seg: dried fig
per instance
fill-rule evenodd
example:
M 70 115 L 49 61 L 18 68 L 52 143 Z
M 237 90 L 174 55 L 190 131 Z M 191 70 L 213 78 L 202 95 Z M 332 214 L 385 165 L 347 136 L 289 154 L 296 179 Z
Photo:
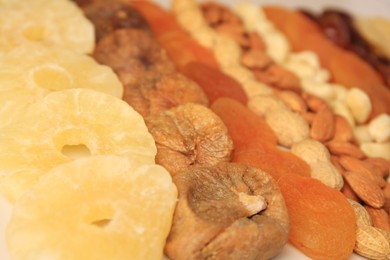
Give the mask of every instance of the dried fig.
M 151 115 L 145 118 L 146 123 L 149 130 L 155 140 L 157 147 L 156 163 L 165 167 L 173 176 L 179 171 L 185 170 L 190 166 L 196 165 L 203 166 L 210 166 L 222 161 L 230 161 L 232 156 L 233 144 L 226 127 L 220 118 L 211 110 L 203 105 L 192 103 L 187 103 L 154 115 Z
M 93 56 L 98 62 L 109 66 L 115 71 L 124 85 L 138 83 L 146 79 L 152 81 L 160 77 L 161 74 L 171 73 L 175 71 L 173 63 L 169 59 L 165 51 L 153 37 L 152 35 L 142 30 L 136 29 L 119 29 L 105 36 L 96 46 Z
M 235 163 L 222 162 L 214 166 L 204 167 L 193 167 L 179 173 L 174 177 L 174 181 L 179 191 L 179 200 L 174 215 L 173 224 L 166 243 L 165 254 L 172 259 L 268 259 L 278 254 L 287 242 L 289 230 L 289 224 L 287 211 L 284 200 L 276 183 L 271 176 L 257 168 Z
M 208 104 L 208 99 L 205 93 L 200 86 L 180 73 L 173 72 L 168 74 L 161 74 L 159 78 L 154 81 L 145 80 L 137 84 L 130 84 L 124 85 L 124 94 L 123 99 L 135 109 L 139 113 L 144 117 L 150 115 L 158 113 L 177 106 L 181 104 L 189 103 L 189 102 L 201 104 L 207 106 Z
M 144 17 L 128 3 L 124 1 L 118 0 L 111 1 L 101 0 L 83 1 L 78 0 L 79 4 L 82 8 L 85 15 L 94 25 L 95 29 L 95 36 L 97 42 L 106 35 L 118 29 L 129 28 L 135 28 L 144 30 L 151 33 L 151 30 L 148 23 Z
M 104 37 L 97 45 L 94 55 L 95 59 L 99 62 L 108 65 L 116 72 L 124 87 L 124 100 L 143 116 L 160 112 L 183 103 L 192 102 L 207 105 L 208 101 L 207 97 L 203 90 L 193 81 L 183 75 L 176 72 L 173 64 L 169 59 L 163 49 L 151 35 L 144 31 L 136 29 L 120 29 Z

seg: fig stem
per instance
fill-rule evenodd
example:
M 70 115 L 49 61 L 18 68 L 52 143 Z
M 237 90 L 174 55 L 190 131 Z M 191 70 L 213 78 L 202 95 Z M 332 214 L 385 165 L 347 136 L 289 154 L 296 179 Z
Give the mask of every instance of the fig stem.
M 248 211 L 248 216 L 251 216 L 256 214 L 267 208 L 267 203 L 264 198 L 263 196 L 257 195 L 249 195 L 243 192 L 239 192 L 238 194 L 240 202 L 241 202 Z

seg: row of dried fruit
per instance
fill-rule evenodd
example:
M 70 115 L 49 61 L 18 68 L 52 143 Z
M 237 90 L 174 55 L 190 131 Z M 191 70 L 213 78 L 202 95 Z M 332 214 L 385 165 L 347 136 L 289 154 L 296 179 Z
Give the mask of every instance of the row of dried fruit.
M 351 93 L 352 99 L 357 96 L 359 101 L 353 100 L 355 104 L 362 100 L 364 105 L 369 102 L 369 108 L 351 105 L 342 109 L 353 114 L 346 118 L 340 115 L 335 116 L 332 108 L 325 99 L 317 98 L 301 91 L 299 83 L 290 72 L 274 63 L 264 51 L 258 37 L 246 32 L 246 28 L 254 28 L 268 32 L 270 29 L 263 24 L 248 25 L 249 22 L 256 22 L 257 16 L 252 12 L 261 12 L 254 6 L 241 6 L 242 19 L 248 21 L 245 29 L 238 17 L 227 8 L 217 4 L 204 4 L 201 9 L 197 3 L 189 1 L 173 1 L 173 9 L 176 13 L 176 17 L 183 27 L 187 29 L 195 39 L 213 51 L 221 69 L 241 83 L 249 97 L 249 108 L 263 117 L 276 134 L 279 144 L 291 148 L 292 152 L 306 162 L 311 167 L 311 176 L 336 189 L 342 189 L 345 194 L 353 192 L 354 199 L 365 205 L 373 220 L 376 228 L 358 228 L 355 251 L 368 257 L 380 258 L 387 255 L 389 251 L 388 233 L 382 230 L 388 230 L 388 213 L 384 208 L 387 195 L 387 178 L 389 170 L 388 160 L 381 158 L 369 158 L 360 150 L 354 137 L 352 125 L 365 122 L 371 117 L 388 111 L 388 90 L 383 91 L 383 83 L 373 85 L 375 96 L 371 93 L 370 98 L 376 100 L 383 99 L 379 102 L 373 103 L 374 109 L 371 109 L 371 102 L 366 93 L 356 88 Z M 278 172 L 272 168 L 282 169 L 279 157 L 275 156 L 279 167 L 273 167 L 270 151 L 261 146 L 253 134 L 246 136 L 257 141 L 244 144 L 246 157 L 241 155 L 245 162 L 266 169 L 268 173 Z M 168 32 L 176 31 L 178 26 L 174 18 L 165 12 L 157 11 L 147 4 L 134 4 L 148 19 L 158 39 Z M 375 137 L 382 148 L 375 154 L 387 159 L 388 154 L 387 150 L 389 134 L 386 128 Z M 301 14 L 293 12 L 288 19 L 297 20 L 295 28 L 292 22 L 286 23 L 303 36 L 300 24 L 306 20 Z M 173 58 L 179 68 L 190 66 L 177 54 Z M 294 234 L 290 234 L 290 240 L 305 251 L 306 246 L 302 246 L 302 237 L 294 239 Z M 270 90 L 252 79 L 254 79 L 278 89 L 273 97 Z M 385 113 L 379 117 L 380 125 L 386 126 L 389 116 Z M 345 85 L 350 86 L 357 76 L 346 71 L 346 77 L 353 78 Z M 235 147 L 234 158 L 239 157 L 240 149 L 236 144 L 230 131 Z M 213 29 L 232 38 L 233 42 L 217 34 Z M 365 63 L 358 59 L 356 67 L 364 67 Z M 210 64 L 210 53 L 204 60 L 205 64 Z M 254 143 L 259 145 L 258 149 L 249 149 Z M 188 76 L 197 79 L 189 71 L 184 69 Z M 361 89 L 366 90 L 368 85 L 356 85 Z M 321 83 L 329 79 L 329 75 L 324 75 Z M 309 250 L 305 252 L 313 256 L 317 253 Z M 255 76 L 249 74 L 245 67 L 250 69 Z M 373 124 L 370 128 L 376 131 L 378 127 Z M 235 116 L 235 122 L 244 116 Z M 373 73 L 370 68 L 365 67 L 366 71 Z M 317 232 L 326 228 L 319 226 Z M 344 87 L 337 90 L 346 92 Z M 239 134 L 248 132 L 248 128 L 242 127 L 246 131 Z M 327 250 L 319 251 L 326 255 Z M 297 234 L 305 233 L 300 229 Z M 229 111 L 226 106 L 222 111 Z M 381 98 L 379 93 L 385 93 Z M 323 239 L 318 241 L 333 241 Z M 308 136 L 313 140 L 307 141 Z M 192 64 L 192 71 L 196 68 Z M 316 248 L 311 244 L 311 249 Z
M 156 145 L 145 124 L 144 118 L 123 100 L 123 85 L 110 67 L 99 64 L 87 54 L 93 51 L 95 45 L 94 26 L 83 14 L 76 4 L 66 0 L 35 0 L 31 1 L 0 1 L 0 99 L 0 191 L 13 205 L 13 211 L 5 232 L 10 259 L 160 259 L 163 255 L 164 242 L 169 232 L 177 197 L 177 190 L 168 171 L 155 163 Z M 0 252 L 0 258 L 7 259 L 5 252 Z
M 280 123 L 280 119 L 287 110 L 285 108 L 281 109 L 280 101 L 278 105 L 272 106 L 273 102 L 278 104 L 278 101 L 265 102 L 258 99 L 273 99 L 267 94 L 270 94 L 269 89 L 254 81 L 250 81 L 248 85 L 248 77 L 238 77 L 237 80 L 245 80 L 243 87 L 250 85 L 246 89 L 248 94 L 248 89 L 257 91 L 253 100 L 258 100 L 253 102 L 254 106 L 264 106 L 259 108 L 262 114 L 268 109 L 273 112 L 276 107 L 279 113 L 268 117 L 269 118 L 274 118 L 267 121 L 271 126 L 274 126 L 273 130 L 282 129 L 277 133 L 285 139 L 278 138 L 281 145 L 289 146 L 298 141 L 295 138 L 299 141 L 308 137 L 308 132 L 314 138 L 327 144 L 328 149 L 332 152 L 333 155 L 351 155 L 356 156 L 360 159 L 362 159 L 366 156 L 353 145 L 348 143 L 352 140 L 351 131 L 347 131 L 349 126 L 343 118 L 339 117 L 342 125 L 342 130 L 338 131 L 338 137 L 342 136 L 341 141 L 339 140 L 332 140 L 335 142 L 329 143 L 327 141 L 334 139 L 333 115 L 330 109 L 322 99 L 317 99 L 304 93 L 304 100 L 302 100 L 294 94 L 294 92 L 283 93 L 284 99 L 286 101 L 291 101 L 291 96 L 293 96 L 292 100 L 302 104 L 305 108 L 300 111 L 305 112 L 313 112 L 310 114 L 316 113 L 322 110 L 318 115 L 310 132 L 303 122 L 291 113 L 286 113 L 296 118 L 294 120 L 286 120 L 290 125 L 292 121 L 296 121 L 294 129 L 298 129 L 296 135 L 284 137 L 286 127 L 278 125 Z M 211 76 L 206 80 L 202 76 L 209 70 L 213 70 L 212 68 L 204 69 L 200 63 L 198 62 L 201 61 L 210 66 L 215 68 L 215 61 L 212 55 L 192 42 L 181 30 L 180 26 L 175 22 L 175 18 L 157 7 L 142 3 L 133 3 L 133 5 L 145 15 L 150 23 L 157 39 L 160 43 L 167 51 L 169 55 L 174 61 L 178 69 L 189 77 L 196 81 L 207 90 L 211 89 L 216 90 L 215 84 L 211 84 L 213 76 L 217 78 L 218 72 L 209 75 Z M 307 150 L 319 150 L 314 159 L 312 154 L 306 155 L 306 161 L 311 167 L 312 175 L 317 177 L 327 184 L 340 189 L 343 185 L 343 181 L 340 174 L 330 162 L 329 155 L 327 157 L 327 149 L 318 144 L 310 145 L 318 148 L 312 148 Z M 287 88 L 293 91 L 299 92 L 299 86 L 297 86 L 297 80 L 294 81 L 294 76 L 290 73 L 277 65 L 272 63 L 272 60 L 268 59 L 266 63 L 262 62 L 264 70 L 266 71 L 261 71 L 262 67 L 256 67 L 258 74 L 263 72 L 262 77 L 258 76 L 256 80 L 263 80 L 263 83 L 275 85 L 279 88 Z M 229 11 L 223 15 L 228 20 L 230 19 L 234 24 L 234 33 L 241 35 L 239 42 L 244 50 L 246 50 L 252 46 L 261 46 L 261 43 L 258 37 L 254 34 L 248 36 L 246 43 L 245 40 L 244 29 L 239 27 L 239 19 L 235 18 Z M 266 150 L 267 157 L 265 156 L 259 159 L 259 155 L 262 155 L 261 151 L 265 154 L 263 145 L 260 149 L 254 149 L 249 152 L 252 156 L 248 156 L 248 152 L 246 154 L 247 157 L 251 157 L 252 162 L 255 161 L 264 160 L 261 165 L 259 164 L 254 164 L 257 166 L 261 166 L 262 169 L 267 169 L 268 174 L 275 172 L 271 163 L 270 155 L 274 149 Z M 236 58 L 231 54 L 236 54 L 237 52 L 233 45 L 230 45 L 232 52 L 222 48 L 216 48 L 216 56 L 218 57 L 219 61 L 226 62 L 226 67 L 222 67 L 231 72 L 234 64 L 238 66 L 237 62 L 241 60 Z M 180 13 L 177 14 L 184 19 L 183 25 L 192 28 L 202 25 L 197 16 L 191 15 L 192 10 L 184 9 L 180 9 Z M 197 28 L 195 35 L 199 37 L 200 34 L 202 38 L 210 41 L 214 40 L 214 43 L 223 46 L 230 43 L 226 39 L 222 38 L 213 39 L 213 36 L 207 28 L 200 27 L 201 29 Z M 176 169 L 172 168 L 171 164 L 172 160 L 164 154 L 164 156 L 158 156 L 157 161 L 169 169 L 174 174 Z M 380 164 L 384 167 L 383 174 L 386 175 L 388 171 L 388 163 L 382 159 L 378 159 Z M 176 51 L 180 43 L 181 45 L 184 41 L 184 46 L 192 46 L 180 52 Z M 246 54 L 243 59 L 244 63 L 248 61 L 252 55 L 252 53 Z M 234 143 L 234 139 L 232 136 L 235 150 L 235 154 L 239 154 L 238 144 Z M 311 146 L 307 144 L 303 145 L 301 147 L 293 150 L 299 151 L 306 150 L 305 146 Z M 216 98 L 215 92 L 209 91 L 209 97 Z M 245 74 L 244 70 L 234 69 L 242 73 L 240 75 L 248 76 L 250 74 Z M 287 76 L 284 77 L 291 80 L 281 80 L 284 85 L 277 81 L 283 79 L 283 74 Z M 162 149 L 167 150 L 165 149 L 170 146 L 165 141 Z M 383 195 L 381 189 L 376 189 L 376 194 Z M 305 158 L 304 152 L 296 152 L 303 158 Z M 266 92 L 267 96 L 263 96 L 259 95 L 261 91 Z M 286 173 L 282 169 L 282 167 L 277 167 L 279 172 Z M 229 26 L 222 26 L 224 33 Z M 264 54 L 257 50 L 257 57 Z M 230 95 L 232 98 L 232 93 L 230 90 L 229 94 L 225 93 L 220 95 Z M 245 102 L 239 94 L 238 100 Z M 272 77 L 275 73 L 276 70 L 280 75 Z M 326 158 L 322 160 L 317 161 L 321 156 Z M 308 120 L 312 123 L 310 119 L 314 117 L 307 116 Z M 359 249 L 364 246 L 359 245 L 356 250 L 361 250 Z M 331 125 L 324 128 L 323 125 L 327 125 L 328 122 Z M 330 121 L 323 121 L 324 118 L 327 119 L 331 118 Z M 384 179 L 382 176 L 382 188 L 383 186 Z M 294 172 L 303 172 L 299 169 Z M 179 4 L 179 8 L 183 8 L 183 6 Z M 213 104 L 218 102 L 212 102 L 211 109 Z M 375 205 L 375 207 L 382 207 L 382 205 L 379 206 Z M 222 50 L 221 49 L 226 52 L 217 52 Z M 223 111 L 228 111 L 226 107 Z M 280 114 L 280 110 L 285 110 Z M 377 185 L 373 185 L 374 190 Z M 187 253 L 181 250 L 182 253 L 186 254 Z M 309 105 L 305 106 L 306 101 Z M 188 1 L 182 5 L 188 4 Z M 205 29 L 206 33 L 201 30 Z M 364 254 L 363 250 L 359 251 Z M 257 61 L 259 59 L 251 59 Z M 310 98 L 310 102 L 306 100 Z M 310 111 L 306 108 L 310 107 Z M 362 197 L 366 197 L 364 193 Z M 171 40 L 176 39 L 176 42 Z M 346 126 L 347 130 L 343 129 Z M 264 131 L 259 131 L 263 133 L 264 135 Z M 276 154 L 280 155 L 277 151 Z M 203 55 L 199 55 L 200 52 Z M 231 103 L 230 106 L 234 106 Z M 326 154 L 323 156 L 320 154 Z M 334 160 L 337 157 L 333 157 Z M 286 165 L 290 165 L 287 162 Z M 352 177 L 348 179 L 354 179 Z M 296 84 L 291 84 L 292 82 Z M 231 136 L 233 135 L 229 132 Z M 247 144 L 248 147 L 251 146 Z M 325 239 L 321 241 L 326 241 Z M 266 114 L 265 117 L 267 119 Z
M 288 84 L 282 85 L 275 80 L 274 66 L 264 54 L 254 53 L 248 46 L 248 39 L 254 38 L 244 30 L 258 33 L 264 37 L 264 43 L 269 47 L 273 39 L 277 38 L 276 45 L 286 45 L 278 31 L 269 23 L 264 22 L 264 14 L 256 6 L 243 4 L 235 10 L 245 24 L 240 24 L 240 19 L 234 18 L 234 13 L 224 7 L 214 4 L 204 4 L 201 9 L 194 1 L 173 1 L 173 9 L 180 23 L 200 42 L 211 49 L 220 63 L 222 70 L 241 81 L 249 97 L 248 107 L 266 120 L 278 137 L 279 144 L 290 147 L 292 152 L 307 162 L 311 168 L 311 176 L 334 188 L 343 188 L 344 193 L 354 193 L 350 197 L 363 204 L 370 213 L 375 227 L 380 229 L 362 227 L 358 224 L 355 252 L 371 258 L 379 258 L 387 256 L 389 251 L 388 233 L 389 227 L 385 203 L 387 195 L 388 185 L 385 180 L 389 173 L 388 157 L 389 153 L 389 92 L 374 70 L 352 54 L 338 48 L 327 41 L 314 24 L 300 13 L 277 7 L 267 7 L 263 9 L 268 18 L 280 28 L 291 42 L 294 50 L 310 50 L 319 55 L 321 64 L 330 64 L 328 68 L 334 81 L 349 87 L 357 87 L 351 95 L 355 102 L 348 102 L 348 97 L 343 96 L 344 107 L 336 106 L 329 102 L 329 89 L 319 89 L 318 83 L 322 83 L 329 78 L 323 70 L 311 76 L 315 79 L 311 83 L 317 88 L 310 94 L 317 94 L 322 100 L 296 90 L 291 75 L 282 68 L 277 70 Z M 365 155 L 358 147 L 351 128 L 355 123 L 363 123 L 376 115 L 381 115 L 370 122 L 373 133 L 369 139 L 376 135 L 375 155 L 383 158 L 365 159 Z M 254 72 L 255 78 L 278 89 L 275 93 L 276 99 L 268 94 L 262 95 L 250 88 L 252 79 L 242 67 L 246 67 Z M 310 130 L 300 121 L 284 115 L 286 110 L 282 101 L 286 102 L 289 107 L 307 120 Z M 290 234 L 290 241 L 311 256 L 316 256 L 298 239 L 294 241 L 294 234 Z M 216 32 L 210 31 L 210 26 L 233 39 L 237 47 L 231 42 L 221 40 Z M 308 137 L 321 142 L 327 147 L 321 147 L 320 143 L 309 145 L 307 140 L 299 142 Z M 332 154 L 331 163 L 338 168 L 323 166 L 328 163 L 326 149 Z M 287 57 L 283 57 L 271 51 L 281 64 Z M 299 76 L 306 74 L 287 66 Z M 345 88 L 338 87 L 337 92 L 346 92 Z M 362 75 L 368 82 L 358 82 Z M 331 108 L 338 114 L 346 117 L 334 116 Z M 296 226 L 294 220 L 290 218 L 292 227 Z M 279 112 L 278 116 L 272 117 L 275 111 Z M 361 147 L 367 154 L 374 154 Z M 304 79 L 300 77 L 303 90 Z M 264 70 L 259 77 L 259 68 Z M 288 197 L 285 196 L 289 210 Z M 261 61 L 258 65 L 253 60 Z M 317 40 L 310 44 L 311 39 Z M 250 59 L 251 54 L 256 58 Z M 286 93 L 283 88 L 290 90 Z M 329 48 L 322 48 L 323 44 Z M 321 92 L 328 92 L 322 96 Z M 344 186 L 342 179 L 346 180 Z
M 94 24 L 97 31 L 97 46 L 93 54 L 95 59 L 112 67 L 124 86 L 124 99 L 142 115 L 157 144 L 156 162 L 169 170 L 179 191 L 179 200 L 174 217 L 172 228 L 164 251 L 170 258 L 204 258 L 211 256 L 222 258 L 268 258 L 277 254 L 286 242 L 290 230 L 290 241 L 298 246 L 304 244 L 308 249 L 300 248 L 311 257 L 347 258 L 355 245 L 357 251 L 368 257 L 366 249 L 379 244 L 376 254 L 388 254 L 387 233 L 371 227 L 365 221 L 361 243 L 355 244 L 356 233 L 355 216 L 347 200 L 337 191 L 307 177 L 311 175 L 337 190 L 343 187 L 343 179 L 331 162 L 329 151 L 335 156 L 350 157 L 371 167 L 367 176 L 373 180 L 373 172 L 383 174 L 382 181 L 377 177 L 378 185 L 382 185 L 388 171 L 388 162 L 380 159 L 366 159 L 363 153 L 351 144 L 352 136 L 349 126 L 341 117 L 329 122 L 333 127 L 323 129 L 323 121 L 333 117 L 330 107 L 324 101 L 301 91 L 300 84 L 293 74 L 277 64 L 264 53 L 264 44 L 257 33 L 252 33 L 247 37 L 238 17 L 226 9 L 222 17 L 235 23 L 241 37 L 241 47 L 248 52 L 242 58 L 235 42 L 223 37 L 214 38 L 213 29 L 206 27 L 197 28 L 194 35 L 200 35 L 203 41 L 212 41 L 220 47 L 214 49 L 215 56 L 187 34 L 176 21 L 176 17 L 153 4 L 134 2 L 132 6 L 141 12 L 151 26 L 151 31 L 144 19 L 127 4 L 118 2 L 90 1 L 86 3 L 80 3 L 86 15 Z M 185 26 L 197 26 L 205 24 L 191 13 L 199 7 L 188 1 L 173 2 L 180 11 L 177 16 Z M 355 190 L 356 195 L 373 207 L 380 207 L 367 197 L 367 191 L 360 193 Z M 361 181 L 361 176 L 345 174 L 346 183 Z M 241 62 L 252 69 L 256 77 L 237 65 Z M 291 148 L 292 153 L 278 149 L 278 143 Z M 341 166 L 350 171 L 361 171 L 361 167 L 348 169 L 345 162 Z M 160 246 L 147 248 L 144 252 L 157 251 Z M 240 162 L 257 168 L 224 162 Z M 373 242 L 366 239 L 371 235 L 379 238 Z M 69 142 L 74 133 L 70 131 L 67 135 Z M 279 89 L 274 96 L 274 90 L 265 83 Z M 290 224 L 290 229 L 284 199 L 287 205 Z M 235 80 L 224 73 L 233 73 Z M 275 182 L 268 174 L 279 181 L 277 187 Z M 372 194 L 383 194 L 381 189 Z M 102 111 L 90 105 L 91 110 Z M 113 124 L 112 118 L 104 124 Z M 215 9 L 225 9 L 216 4 Z M 302 189 L 308 190 L 305 194 L 300 193 Z M 356 210 L 363 209 L 357 203 Z M 106 102 L 101 107 L 111 106 Z M 301 220 L 312 219 L 309 223 Z M 114 119 L 115 113 L 109 112 Z M 342 241 L 345 246 L 339 248 Z

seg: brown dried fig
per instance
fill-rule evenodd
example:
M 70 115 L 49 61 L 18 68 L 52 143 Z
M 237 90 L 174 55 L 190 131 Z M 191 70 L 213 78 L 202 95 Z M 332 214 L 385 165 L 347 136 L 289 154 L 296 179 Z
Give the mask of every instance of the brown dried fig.
M 153 81 L 159 78 L 161 74 L 165 74 L 175 72 L 174 64 L 169 59 L 165 51 L 151 34 L 139 29 L 119 29 L 105 36 L 96 46 L 93 56 L 99 63 L 107 65 L 115 71 L 124 85 L 131 84 L 136 84 L 146 79 L 149 81 Z
M 151 115 L 145 118 L 146 123 L 149 130 L 155 140 L 157 147 L 156 163 L 165 167 L 173 176 L 179 171 L 185 170 L 190 166 L 196 165 L 205 166 L 211 166 L 223 161 L 230 161 L 232 156 L 233 144 L 226 127 L 220 118 L 211 110 L 203 105 L 192 103 L 187 103 L 154 115 Z
M 129 28 L 135 28 L 144 30 L 151 33 L 151 30 L 148 23 L 144 17 L 136 10 L 130 5 L 130 1 L 127 2 L 119 0 L 110 1 L 102 0 L 83 1 L 77 0 L 78 4 L 81 6 L 84 13 L 87 18 L 94 24 L 95 30 L 96 40 L 97 42 L 102 38 L 108 34 L 118 29 Z
M 154 81 L 144 81 L 133 85 L 129 84 L 124 86 L 124 95 L 123 99 L 129 104 L 138 112 L 143 116 L 153 115 L 158 113 L 189 102 L 201 104 L 207 106 L 208 104 L 208 99 L 205 93 L 196 83 L 179 73 L 174 72 L 169 74 L 162 74 L 159 78 Z
M 174 180 L 179 192 L 179 200 L 174 215 L 173 224 L 166 243 L 165 254 L 172 259 L 268 259 L 278 254 L 287 242 L 289 230 L 289 224 L 287 211 L 284 200 L 276 183 L 271 176 L 257 168 L 235 163 L 221 163 L 210 167 L 193 167 L 174 176 Z
M 173 64 L 169 59 L 166 53 L 151 35 L 141 30 L 133 29 L 121 29 L 103 38 L 97 45 L 94 55 L 95 59 L 99 62 L 108 65 L 116 72 L 124 87 L 124 100 L 143 116 L 157 113 L 184 103 L 190 102 L 208 105 L 208 100 L 206 95 L 199 85 L 183 75 L 176 72 Z

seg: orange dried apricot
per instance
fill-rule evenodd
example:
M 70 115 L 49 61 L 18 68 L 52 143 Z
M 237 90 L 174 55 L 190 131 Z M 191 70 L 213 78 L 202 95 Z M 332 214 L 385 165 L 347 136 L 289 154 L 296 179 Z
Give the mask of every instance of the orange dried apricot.
M 131 4 L 137 11 L 141 13 L 148 22 L 153 32 L 157 36 L 164 34 L 162 33 L 168 32 L 174 30 L 182 30 L 174 15 L 164 10 L 160 6 L 148 1 L 132 1 Z
M 307 17 L 301 13 L 297 11 L 292 11 L 294 12 L 289 13 L 287 17 L 285 17 L 285 21 L 284 25 L 281 29 L 289 41 L 293 49 L 294 50 L 298 50 L 301 43 L 307 36 L 313 33 L 320 32 L 319 26 L 317 25 Z
M 233 141 L 235 151 L 245 150 L 251 147 L 256 147 L 263 146 L 264 143 L 268 143 L 272 146 L 276 146 L 277 142 L 277 138 L 275 134 L 268 124 L 263 119 L 241 103 L 231 98 L 224 97 L 216 100 L 211 106 L 211 110 L 219 116 L 225 124 Z
M 178 23 L 174 15 L 161 7 L 156 3 L 144 1 L 134 1 L 132 3 L 133 7 L 141 13 L 148 22 L 158 41 L 167 52 L 172 61 L 179 67 L 184 65 L 192 61 L 199 61 L 215 68 L 219 67 L 218 63 L 214 57 L 213 52 L 202 46 L 185 31 Z
M 294 155 L 286 151 L 281 150 L 276 147 L 277 143 L 277 138 L 274 132 L 262 118 L 237 101 L 229 98 L 219 98 L 211 105 L 211 109 L 220 117 L 225 124 L 229 134 L 233 141 L 234 147 L 234 154 L 233 161 L 253 166 L 261 169 L 269 174 L 276 180 L 285 174 L 290 173 L 299 174 L 305 176 L 310 176 L 310 169 L 306 162 Z
M 214 68 L 210 67 L 203 63 L 197 61 L 193 61 L 188 63 L 184 66 L 179 69 L 180 72 L 197 83 L 204 91 L 208 97 L 210 104 L 211 104 L 216 100 L 221 97 L 229 97 L 234 99 L 245 105 L 248 100 L 247 96 L 244 90 L 240 84 L 236 80 Z
M 307 177 L 310 177 L 310 168 L 307 163 L 295 155 L 287 151 L 281 150 L 275 147 L 272 147 L 268 145 L 259 146 L 257 149 L 250 149 L 239 151 L 235 151 L 233 159 L 233 162 L 243 163 L 244 164 L 259 168 L 272 176 L 276 180 L 287 174 L 296 174 Z
M 262 8 L 267 18 L 279 29 L 281 29 L 284 25 L 286 21 L 286 17 L 292 12 L 290 10 L 284 7 L 276 5 L 264 5 Z
M 306 39 L 302 41 L 301 41 L 297 47 L 297 50 L 302 51 L 308 50 L 313 52 L 318 55 L 319 60 L 322 66 L 323 66 L 328 69 L 330 63 L 331 57 L 335 56 L 336 57 L 341 50 L 333 43 L 327 39 L 325 35 L 321 32 L 316 32 L 318 33 L 313 33 L 304 38 Z
M 350 204 L 342 193 L 325 185 L 316 179 L 287 174 L 280 178 L 278 182 L 281 191 L 284 196 L 289 215 L 290 223 L 290 231 L 289 242 L 311 258 L 318 259 L 348 259 L 352 254 L 356 238 L 356 221 L 354 212 Z
M 390 113 L 390 93 L 384 84 L 378 73 L 367 63 L 354 54 L 347 51 L 340 51 L 338 55 L 334 56 L 330 59 L 329 68 L 335 82 L 339 83 L 348 87 L 357 87 L 361 89 L 369 95 L 373 109 L 371 114 L 371 118 L 383 113 Z

